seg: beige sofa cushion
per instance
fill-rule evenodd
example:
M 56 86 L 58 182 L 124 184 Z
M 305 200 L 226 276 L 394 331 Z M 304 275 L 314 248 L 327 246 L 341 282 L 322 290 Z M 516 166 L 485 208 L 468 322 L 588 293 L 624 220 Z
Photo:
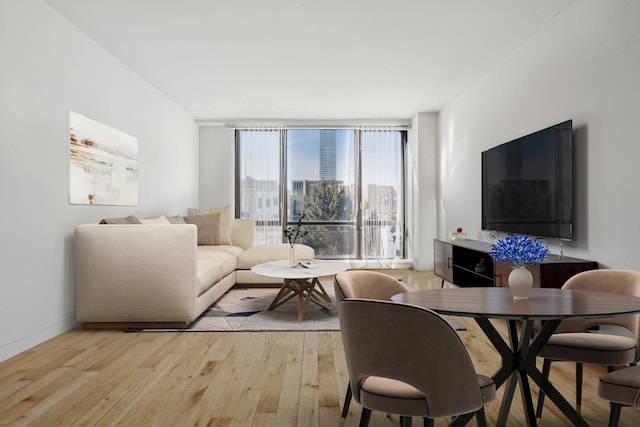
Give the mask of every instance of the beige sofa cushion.
M 232 233 L 232 238 L 233 246 L 239 247 L 245 249 L 252 247 L 255 243 L 255 220 L 251 219 L 233 219 L 231 223 Z
M 227 253 L 237 258 L 244 250 L 240 247 L 229 245 L 216 245 L 214 246 L 199 246 L 197 249 L 198 253 L 209 251 L 210 252 L 220 252 Z
M 199 246 L 197 253 L 197 274 L 198 284 L 197 295 L 199 296 L 230 273 L 234 272 L 237 266 L 237 257 L 231 246 Z
M 223 206 L 225 207 L 210 209 L 204 209 L 188 208 L 188 216 L 201 215 L 216 214 L 220 214 L 220 244 L 225 245 L 232 245 L 231 232 L 231 223 L 232 219 L 231 212 L 231 206 Z
M 247 270 L 258 264 L 279 260 L 289 260 L 290 245 L 286 243 L 281 244 L 272 244 L 256 245 L 246 250 L 238 256 L 238 269 Z M 295 253 L 296 259 L 313 259 L 315 255 L 314 249 L 306 245 L 295 244 Z

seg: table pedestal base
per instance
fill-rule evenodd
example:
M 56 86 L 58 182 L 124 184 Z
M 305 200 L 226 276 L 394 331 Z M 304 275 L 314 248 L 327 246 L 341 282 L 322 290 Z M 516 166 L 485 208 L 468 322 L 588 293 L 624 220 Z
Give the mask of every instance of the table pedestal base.
M 559 324 L 561 320 L 551 320 L 544 322 L 539 332 L 533 336 L 533 320 L 522 321 L 522 330 L 518 338 L 517 320 L 508 320 L 509 344 L 505 342 L 490 321 L 485 318 L 475 318 L 478 324 L 502 357 L 502 366 L 493 376 L 494 381 L 497 389 L 506 381 L 507 382 L 496 426 L 505 426 L 516 387 L 519 384 L 527 426 L 531 427 L 537 424 L 529 383 L 529 379 L 533 380 L 538 386 L 575 426 L 589 426 L 586 422 L 572 406 L 542 374 L 536 367 L 536 358 L 541 349 Z
M 302 321 L 310 301 L 328 310 L 329 308 L 328 304 L 331 300 L 318 278 L 309 278 L 307 279 L 285 279 L 283 285 L 271 304 L 268 309 L 269 311 L 273 310 L 282 304 L 297 296 L 299 300 L 298 305 L 298 320 Z
M 549 288 L 532 288 L 528 301 L 514 300 L 509 287 L 470 287 L 466 288 L 421 290 L 394 295 L 391 300 L 416 305 L 447 315 L 473 317 L 501 357 L 501 367 L 491 376 L 497 389 L 504 385 L 504 395 L 497 422 L 497 426 L 505 426 L 516 387 L 520 387 L 527 426 L 537 426 L 537 421 L 532 400 L 530 385 L 532 380 L 574 426 L 588 426 L 586 421 L 539 370 L 536 365 L 536 360 L 541 350 L 563 320 L 594 318 L 603 318 L 633 315 L 640 312 L 640 298 L 611 293 Z M 491 322 L 507 321 L 508 338 L 504 339 Z M 534 334 L 534 323 L 543 321 L 539 331 Z

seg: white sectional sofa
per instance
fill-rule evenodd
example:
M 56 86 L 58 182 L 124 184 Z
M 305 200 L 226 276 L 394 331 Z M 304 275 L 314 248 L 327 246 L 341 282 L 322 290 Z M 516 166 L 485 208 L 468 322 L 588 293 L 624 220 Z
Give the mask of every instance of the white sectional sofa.
M 192 322 L 228 290 L 236 284 L 268 285 L 281 284 L 279 280 L 258 276 L 249 271 L 254 265 L 273 260 L 289 258 L 289 244 L 254 245 L 254 220 L 231 219 L 231 244 L 211 245 L 198 245 L 198 227 L 193 224 L 88 224 L 77 226 L 74 231 L 75 293 L 76 320 L 84 323 L 87 328 L 159 327 L 183 327 Z M 304 245 L 296 245 L 296 257 L 314 259 L 314 249 Z

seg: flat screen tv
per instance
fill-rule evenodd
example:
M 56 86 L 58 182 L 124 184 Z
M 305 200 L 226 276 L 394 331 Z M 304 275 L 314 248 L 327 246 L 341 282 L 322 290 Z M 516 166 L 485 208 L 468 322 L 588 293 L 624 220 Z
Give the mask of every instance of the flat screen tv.
M 487 230 L 565 240 L 573 240 L 573 162 L 572 119 L 511 141 L 482 152 L 482 229 Z

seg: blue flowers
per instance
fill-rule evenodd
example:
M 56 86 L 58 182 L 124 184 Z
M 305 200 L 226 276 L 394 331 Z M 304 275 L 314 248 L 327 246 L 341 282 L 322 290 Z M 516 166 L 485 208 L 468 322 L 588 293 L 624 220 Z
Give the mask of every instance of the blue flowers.
M 491 258 L 507 263 L 515 267 L 519 267 L 529 265 L 535 265 L 548 258 L 549 252 L 549 248 L 537 239 L 533 240 L 529 236 L 515 235 L 509 235 L 506 237 L 498 240 L 491 248 L 489 254 Z

